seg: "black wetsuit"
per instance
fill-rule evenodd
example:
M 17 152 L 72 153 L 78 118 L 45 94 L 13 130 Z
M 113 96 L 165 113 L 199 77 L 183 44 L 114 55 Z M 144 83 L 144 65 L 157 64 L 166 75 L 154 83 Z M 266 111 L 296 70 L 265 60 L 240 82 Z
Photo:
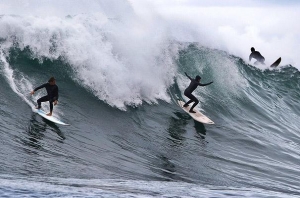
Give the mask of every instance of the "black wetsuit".
M 186 75 L 191 81 L 189 86 L 185 89 L 184 94 L 184 95 L 190 99 L 189 101 L 185 103 L 185 107 L 192 102 L 194 102 L 193 106 L 191 107 L 190 111 L 192 111 L 195 106 L 199 103 L 199 100 L 191 93 L 199 86 L 206 86 L 212 83 L 212 82 L 204 84 L 202 84 L 194 79 L 193 79 L 189 76 L 186 74 Z
M 249 57 L 249 61 L 251 61 L 252 57 L 253 58 L 257 60 L 255 63 L 256 65 L 257 61 L 263 64 L 264 64 L 265 58 L 260 54 L 261 53 L 257 51 L 253 51 L 250 55 Z
M 38 108 L 41 108 L 41 102 L 44 102 L 49 101 L 50 105 L 50 112 L 52 112 L 53 108 L 53 102 L 56 100 L 58 100 L 58 87 L 55 83 L 55 85 L 50 85 L 50 83 L 46 83 L 34 89 L 34 91 L 36 91 L 42 88 L 46 88 L 47 94 L 47 95 L 42 97 L 37 100 L 38 106 Z

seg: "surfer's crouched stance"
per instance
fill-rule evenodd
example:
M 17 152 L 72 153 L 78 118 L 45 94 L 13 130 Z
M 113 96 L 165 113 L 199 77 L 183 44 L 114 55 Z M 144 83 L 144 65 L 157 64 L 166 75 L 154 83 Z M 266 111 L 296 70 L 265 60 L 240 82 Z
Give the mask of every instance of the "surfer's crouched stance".
M 265 62 L 264 64 L 265 59 L 260 53 L 259 51 L 255 51 L 255 48 L 253 47 L 251 47 L 251 53 L 249 57 L 249 61 L 251 61 L 252 58 L 256 59 L 258 61 L 254 62 L 255 65 L 259 63 L 263 64 L 264 66 Z
M 214 82 L 212 82 L 205 84 L 201 84 L 200 82 L 201 78 L 198 74 L 193 80 L 190 76 L 189 77 L 185 71 L 185 74 L 191 81 L 189 86 L 185 89 L 184 94 L 184 95 L 190 99 L 190 100 L 183 105 L 185 107 L 187 107 L 191 102 L 195 102 L 194 103 L 190 109 L 189 112 L 192 113 L 196 113 L 193 109 L 199 102 L 199 101 L 192 93 L 197 87 L 198 86 L 207 86 Z
M 53 102 L 56 106 L 58 102 L 58 87 L 56 84 L 55 78 L 53 77 L 51 77 L 48 82 L 36 88 L 32 91 L 31 90 L 31 94 L 32 96 L 35 92 L 36 91 L 42 88 L 46 88 L 47 94 L 47 95 L 42 97 L 37 100 L 38 105 L 36 108 L 36 109 L 40 109 L 41 107 L 41 102 L 44 102 L 49 101 L 50 105 L 50 113 L 47 114 L 47 116 L 51 116 L 52 115 L 53 107 Z

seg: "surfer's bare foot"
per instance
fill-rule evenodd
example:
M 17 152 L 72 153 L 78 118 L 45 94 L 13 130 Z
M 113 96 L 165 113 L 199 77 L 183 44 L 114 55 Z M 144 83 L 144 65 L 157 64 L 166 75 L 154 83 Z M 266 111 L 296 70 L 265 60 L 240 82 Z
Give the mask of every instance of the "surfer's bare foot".
M 34 108 L 38 109 L 42 108 L 37 106 Z
M 191 110 L 188 112 L 193 113 L 197 113 L 195 111 Z
M 48 116 L 52 116 L 52 115 L 51 111 L 50 113 L 46 114 Z

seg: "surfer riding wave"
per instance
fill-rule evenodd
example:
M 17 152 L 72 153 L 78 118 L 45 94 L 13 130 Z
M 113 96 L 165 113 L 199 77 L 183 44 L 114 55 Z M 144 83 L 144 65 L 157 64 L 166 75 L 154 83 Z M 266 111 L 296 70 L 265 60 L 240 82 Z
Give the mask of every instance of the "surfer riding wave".
M 250 62 L 252 58 L 256 59 L 258 61 L 254 62 L 255 65 L 259 63 L 264 65 L 265 63 L 264 64 L 265 59 L 260 53 L 258 50 L 257 52 L 253 46 L 251 49 L 251 53 L 249 57 L 249 60 Z
M 40 109 L 41 107 L 41 103 L 44 102 L 49 101 L 50 107 L 50 111 L 47 115 L 47 116 L 51 116 L 53 111 L 53 104 L 56 105 L 57 105 L 58 101 L 58 86 L 56 85 L 56 81 L 54 77 L 51 77 L 48 82 L 36 88 L 32 91 L 31 90 L 31 94 L 32 96 L 35 92 L 36 91 L 42 88 L 46 88 L 47 94 L 47 95 L 42 97 L 37 100 L 38 105 L 36 108 L 36 109 Z
M 195 102 L 194 103 L 190 109 L 189 113 L 196 113 L 193 109 L 199 102 L 199 100 L 191 93 L 199 86 L 205 86 L 209 85 L 213 83 L 213 81 L 209 83 L 203 84 L 200 83 L 201 78 L 198 74 L 195 78 L 196 79 L 191 78 L 185 71 L 185 74 L 191 81 L 188 87 L 186 89 L 185 88 L 184 95 L 190 99 L 190 100 L 183 105 L 185 107 L 187 107 L 191 102 Z

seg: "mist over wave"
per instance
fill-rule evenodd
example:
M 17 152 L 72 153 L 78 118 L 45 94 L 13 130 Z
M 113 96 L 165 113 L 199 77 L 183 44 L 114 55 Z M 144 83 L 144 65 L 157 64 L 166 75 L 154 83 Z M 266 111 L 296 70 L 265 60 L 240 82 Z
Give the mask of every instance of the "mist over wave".
M 131 28 L 127 21 L 125 24 L 117 20 L 111 20 L 100 14 L 95 15 L 78 15 L 64 18 L 52 17 L 43 18 L 30 16 L 31 17 L 5 16 L 1 16 L 0 26 L 3 27 L 0 36 L 3 40 L 2 47 L 3 53 L 8 57 L 10 48 L 29 49 L 32 54 L 32 58 L 37 59 L 42 63 L 44 59 L 56 60 L 61 59 L 69 64 L 76 76 L 74 80 L 91 90 L 98 98 L 113 106 L 124 109 L 126 105 L 138 105 L 142 103 L 142 100 L 149 102 L 156 102 L 157 99 L 170 100 L 165 91 L 173 82 L 173 77 L 175 74 L 175 69 L 172 63 L 175 55 L 174 48 L 163 33 L 151 32 L 140 21 L 135 21 L 135 26 Z
M 4 1 L 1 7 L 6 15 L 2 15 L 0 22 L 1 49 L 7 58 L 10 48 L 28 49 L 32 52 L 32 57 L 42 61 L 46 59 L 55 60 L 60 59 L 69 65 L 74 73 L 74 81 L 85 87 L 101 100 L 120 109 L 126 109 L 126 105 L 136 106 L 145 101 L 149 103 L 156 103 L 158 99 L 171 101 L 167 93 L 167 88 L 174 83 L 174 78 L 178 77 L 177 67 L 174 61 L 178 56 L 178 50 L 183 42 L 196 42 L 204 46 L 223 50 L 247 60 L 252 45 L 266 57 L 268 65 L 282 55 L 282 64 L 293 64 L 297 67 L 299 62 L 296 49 L 299 43 L 299 25 L 294 25 L 282 27 L 283 21 L 287 20 L 293 23 L 291 19 L 299 15 L 289 7 L 280 8 L 268 7 L 257 8 L 254 3 L 251 8 L 243 5 L 238 7 L 226 6 L 204 6 L 180 2 L 173 4 L 169 1 L 162 3 L 155 1 L 133 1 L 92 1 L 82 6 L 81 1 L 63 1 L 55 3 L 48 1 L 44 4 L 37 1 L 30 3 L 26 0 L 19 8 L 16 1 Z M 227 63 L 221 60 L 214 63 L 211 67 L 220 68 Z M 221 74 L 216 74 L 213 78 L 218 78 Z M 265 12 L 272 13 L 265 17 Z M 264 65 L 259 67 L 265 69 Z
M 282 65 L 292 64 L 299 69 L 300 59 L 297 52 L 300 41 L 300 26 L 296 20 L 300 15 L 297 9 L 300 5 L 297 1 L 291 1 L 282 5 L 277 1 L 270 2 L 252 1 L 241 1 L 233 0 L 224 2 L 219 0 L 209 1 L 191 1 L 134 1 L 133 7 L 141 15 L 155 15 L 159 14 L 164 20 L 165 24 L 169 29 L 170 35 L 177 40 L 191 42 L 197 42 L 207 47 L 223 50 L 229 53 L 242 58 L 247 62 L 250 52 L 250 48 L 254 47 L 265 56 L 267 65 L 272 64 L 278 57 L 282 56 Z M 268 67 L 258 66 L 262 69 L 266 69 Z M 153 9 L 146 9 L 150 6 Z

